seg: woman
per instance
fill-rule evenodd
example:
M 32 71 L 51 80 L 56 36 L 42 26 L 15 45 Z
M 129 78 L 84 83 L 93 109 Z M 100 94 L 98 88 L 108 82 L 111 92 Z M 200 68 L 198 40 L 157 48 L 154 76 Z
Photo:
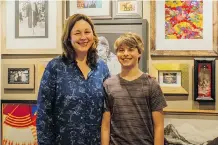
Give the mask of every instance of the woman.
M 104 96 L 103 83 L 109 76 L 109 70 L 105 63 L 101 60 L 97 59 L 97 52 L 96 48 L 98 43 L 98 38 L 95 32 L 93 23 L 91 21 L 88 17 L 82 14 L 76 14 L 68 18 L 62 38 L 64 54 L 63 55 L 55 58 L 49 62 L 46 68 L 41 81 L 38 97 L 37 135 L 39 145 L 100 145 L 100 131 L 103 109 Z

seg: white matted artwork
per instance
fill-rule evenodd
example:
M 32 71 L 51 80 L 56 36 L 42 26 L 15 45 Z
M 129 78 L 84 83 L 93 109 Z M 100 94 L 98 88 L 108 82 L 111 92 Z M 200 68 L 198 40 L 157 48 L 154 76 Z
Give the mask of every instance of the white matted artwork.
M 202 34 L 202 38 L 196 39 L 166 39 L 165 36 L 165 29 L 166 19 L 165 14 L 166 8 L 165 1 L 156 1 L 156 32 L 158 32 L 156 36 L 156 43 L 155 41 L 156 46 L 156 50 L 213 50 L 213 1 L 203 1 L 203 13 L 198 15 L 202 15 L 203 22 L 202 26 L 203 26 Z
M 73 15 L 73 14 L 77 13 L 81 13 L 89 16 L 93 19 L 102 19 L 111 18 L 111 0 L 92 0 L 94 1 L 88 0 L 69 0 L 71 1 L 67 1 L 67 16 Z
M 218 118 L 217 114 L 197 113 L 177 113 L 173 114 L 165 114 L 164 117 L 164 134 L 166 139 L 170 145 L 208 145 L 210 142 L 218 139 Z M 210 144 L 213 145 L 217 145 L 215 144 Z
M 113 17 L 116 18 L 140 18 L 138 19 L 142 18 L 143 12 L 143 1 L 137 0 L 115 0 L 117 1 L 113 1 Z
M 61 44 L 62 22 L 62 1 L 56 1 L 36 0 L 32 1 L 26 0 L 13 0 L 9 1 L 3 1 L 2 20 L 4 21 L 3 28 L 3 38 L 2 53 L 5 54 L 61 54 Z
M 166 71 L 160 71 L 159 74 L 159 80 L 160 86 L 175 87 L 180 87 L 181 85 L 181 72 L 177 71 L 179 72 L 174 71 L 176 72 Z

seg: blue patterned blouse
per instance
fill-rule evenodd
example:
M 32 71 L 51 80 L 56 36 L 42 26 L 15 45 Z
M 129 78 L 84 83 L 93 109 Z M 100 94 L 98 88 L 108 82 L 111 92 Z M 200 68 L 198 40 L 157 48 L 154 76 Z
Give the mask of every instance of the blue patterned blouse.
M 37 130 L 38 144 L 41 145 L 100 145 L 100 131 L 104 102 L 104 98 L 103 81 L 109 77 L 109 71 L 107 66 L 102 60 L 98 60 L 96 68 L 91 68 L 86 81 L 83 75 L 76 63 L 64 62 L 61 56 L 59 56 L 50 61 L 47 66 L 45 70 L 42 78 L 38 95 L 38 105 L 37 126 Z

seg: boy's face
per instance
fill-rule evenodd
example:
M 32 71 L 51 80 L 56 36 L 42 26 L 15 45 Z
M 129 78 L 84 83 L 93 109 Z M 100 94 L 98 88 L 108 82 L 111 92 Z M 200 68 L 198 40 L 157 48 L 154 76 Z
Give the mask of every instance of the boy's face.
M 117 48 L 117 57 L 119 61 L 123 68 L 128 68 L 130 69 L 138 65 L 138 60 L 141 55 L 138 50 L 137 48 L 131 48 L 128 46 L 124 44 L 121 45 L 121 46 Z

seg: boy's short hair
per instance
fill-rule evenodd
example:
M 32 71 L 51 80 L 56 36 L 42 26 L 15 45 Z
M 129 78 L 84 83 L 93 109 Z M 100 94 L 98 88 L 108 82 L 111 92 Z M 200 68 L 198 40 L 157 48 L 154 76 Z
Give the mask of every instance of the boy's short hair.
M 144 45 L 142 40 L 140 36 L 135 33 L 130 32 L 122 34 L 119 38 L 118 37 L 114 44 L 114 48 L 116 52 L 118 47 L 119 48 L 122 44 L 124 44 L 130 47 L 131 48 L 137 48 L 139 53 L 141 54 L 144 50 Z

